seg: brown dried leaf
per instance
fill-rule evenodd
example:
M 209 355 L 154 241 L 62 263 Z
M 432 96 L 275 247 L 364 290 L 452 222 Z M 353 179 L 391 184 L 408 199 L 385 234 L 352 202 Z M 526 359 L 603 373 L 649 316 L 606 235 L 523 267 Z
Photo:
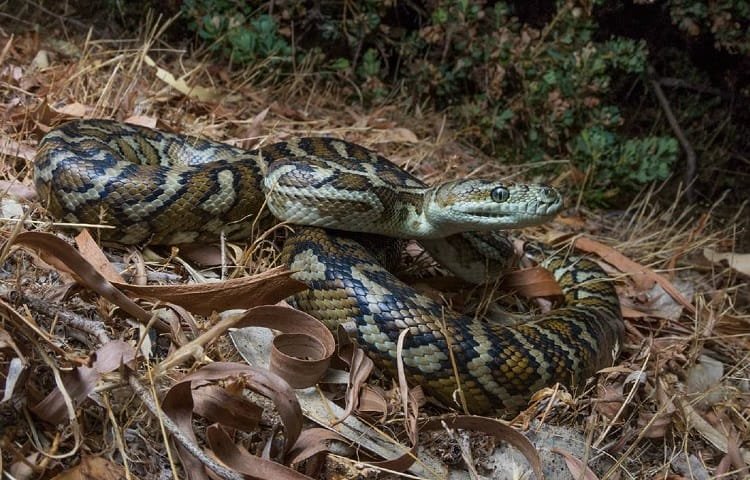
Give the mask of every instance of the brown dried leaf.
M 691 313 L 695 313 L 695 308 L 670 281 L 650 268 L 639 264 L 628 258 L 616 250 L 601 243 L 585 237 L 578 237 L 575 242 L 575 247 L 587 252 L 595 253 L 605 261 L 618 268 L 621 272 L 631 274 L 635 283 L 641 291 L 646 291 L 651 289 L 654 283 L 658 283 L 669 295 L 683 306 Z
M 637 424 L 640 428 L 645 429 L 642 435 L 647 438 L 663 438 L 671 427 L 672 423 L 672 416 L 668 414 L 645 412 L 647 411 L 640 411 L 637 421 Z
M 541 297 L 562 296 L 562 290 L 552 274 L 552 273 L 542 267 L 534 267 L 511 272 L 504 276 L 501 283 L 501 288 L 514 290 L 520 295 L 530 298 Z
M 338 424 L 348 417 L 354 410 L 359 411 L 360 404 L 364 391 L 365 383 L 374 368 L 374 362 L 355 344 L 350 341 L 343 328 L 339 329 L 341 341 L 339 347 L 339 358 L 349 366 L 349 372 L 344 415 L 339 418 L 334 424 Z M 387 407 L 383 414 L 387 414 Z M 380 403 L 376 401 L 373 403 Z
M 728 453 L 730 448 L 729 439 L 725 433 L 721 432 L 714 427 L 699 414 L 685 398 L 677 396 L 674 400 L 677 405 L 685 423 L 692 429 L 698 432 L 700 436 L 722 452 Z M 750 453 L 747 449 L 741 448 L 739 454 L 742 460 L 746 465 L 750 465 Z
M 37 150 L 30 146 L 16 141 L 4 135 L 0 135 L 0 155 L 19 158 L 29 161 L 33 161 Z
M 202 385 L 207 381 L 212 381 L 231 378 L 239 378 L 243 380 L 246 387 L 272 400 L 277 409 L 286 433 L 285 446 L 284 450 L 288 451 L 293 446 L 300 434 L 302 425 L 302 413 L 293 389 L 280 377 L 266 370 L 243 364 L 235 363 L 215 362 L 204 367 L 180 380 L 167 394 L 168 397 L 177 385 L 189 382 L 197 382 Z
M 243 364 L 218 362 L 208 365 L 185 377 L 171 388 L 167 393 L 162 404 L 163 410 L 177 425 L 187 438 L 195 442 L 196 438 L 193 428 L 192 413 L 195 409 L 194 398 L 196 390 L 204 390 L 207 384 L 220 380 L 236 379 L 241 381 L 242 385 L 272 400 L 277 409 L 285 434 L 284 453 L 290 452 L 300 435 L 303 419 L 301 409 L 294 392 L 284 380 L 269 371 Z M 266 474 L 272 474 L 281 478 L 308 478 L 282 465 L 255 457 L 237 447 L 220 427 L 214 425 L 207 432 L 212 451 L 224 464 L 253 478 L 272 478 Z M 200 479 L 207 478 L 199 461 L 191 454 L 178 445 L 178 451 L 184 467 L 191 479 Z M 261 471 L 260 477 L 252 476 Z
M 35 189 L 17 181 L 12 181 L 0 180 L 0 196 L 15 198 L 16 200 L 33 201 L 37 199 L 37 193 Z M 2 154 L 1 150 L 0 154 Z
M 214 312 L 235 309 L 243 309 L 261 305 L 273 304 L 307 288 L 305 284 L 290 278 L 291 272 L 284 267 L 279 267 L 248 277 L 244 277 L 218 282 L 184 285 L 155 285 L 139 286 L 127 284 L 117 284 L 118 288 L 132 296 L 176 304 L 191 312 L 201 315 L 209 315 Z
M 382 130 L 376 131 L 375 140 L 376 143 L 418 143 L 419 139 L 415 133 L 409 129 L 401 127 L 395 127 Z
M 83 366 L 75 368 L 72 372 L 62 375 L 64 386 L 75 407 L 85 400 L 95 388 L 97 383 L 103 374 L 111 372 L 121 367 L 132 363 L 136 355 L 135 350 L 126 342 L 117 340 L 105 344 L 94 353 L 95 359 L 92 367 Z M 66 418 L 68 412 L 64 397 L 59 387 L 53 390 L 41 401 L 30 409 L 43 420 L 55 424 L 62 423 Z
M 625 399 L 623 392 L 623 385 L 618 383 L 614 385 L 608 385 L 600 388 L 600 393 L 595 403 L 595 409 L 603 416 L 610 419 L 614 419 L 618 413 Z
M 14 244 L 35 250 L 45 262 L 57 269 L 72 275 L 78 282 L 101 295 L 130 314 L 143 323 L 148 323 L 151 319 L 151 315 L 126 296 L 123 291 L 135 297 L 143 298 L 175 304 L 195 313 L 209 316 L 212 312 L 238 308 L 247 308 L 259 305 L 275 303 L 295 293 L 305 289 L 306 285 L 290 278 L 290 272 L 281 267 L 254 276 L 207 284 L 184 285 L 137 286 L 119 282 L 111 283 L 77 251 L 64 241 L 52 234 L 37 232 L 23 232 L 16 237 Z M 98 251 L 96 257 L 104 256 L 91 240 L 86 240 L 87 234 L 81 234 L 88 253 Z M 157 321 L 156 327 L 163 331 L 168 328 Z M 97 262 L 100 267 L 109 263 L 105 258 Z
M 392 411 L 391 406 L 383 390 L 375 386 L 365 384 L 360 388 L 358 399 L 357 412 L 362 413 L 378 414 L 382 417 L 380 419 L 382 424 L 387 419 L 387 415 Z
M 61 375 L 67 393 L 73 402 L 73 408 L 77 407 L 90 393 L 94 391 L 96 384 L 101 376 L 95 369 L 88 367 L 77 367 L 72 372 Z M 58 386 L 41 401 L 32 407 L 30 410 L 40 418 L 48 422 L 56 425 L 61 423 L 67 418 L 68 408 L 65 402 L 65 399 Z
M 554 447 L 549 450 L 564 457 L 564 459 L 572 477 L 578 480 L 598 480 L 598 478 L 594 472 L 582 461 L 573 455 L 571 452 Z
M 92 367 L 100 373 L 108 373 L 117 370 L 123 366 L 127 366 L 132 369 L 134 366 L 134 362 L 137 354 L 133 346 L 126 342 L 121 340 L 113 340 L 103 345 L 94 353 L 95 357 Z
M 95 111 L 95 108 L 90 106 L 85 105 L 78 102 L 73 102 L 75 103 L 68 104 L 60 108 L 50 105 L 51 110 L 59 114 L 64 117 L 80 118 L 84 118 L 88 116 Z
M 143 126 L 149 128 L 157 128 L 158 118 L 145 115 L 135 115 L 127 118 L 123 122 L 134 125 Z
M 234 319 L 234 328 L 253 327 L 267 327 L 283 333 L 274 337 L 270 360 L 270 370 L 283 378 L 294 388 L 304 388 L 316 384 L 323 375 L 330 364 L 331 357 L 335 351 L 335 341 L 329 329 L 315 318 L 303 312 L 288 307 L 273 305 L 253 307 L 242 315 Z
M 156 69 L 156 77 L 163 81 L 184 95 L 194 98 L 200 101 L 206 101 L 208 102 L 218 100 L 221 96 L 221 92 L 213 88 L 198 86 L 190 86 L 185 79 L 185 77 L 176 78 L 172 73 L 158 66 L 154 60 L 149 56 L 145 55 L 144 60 L 147 65 Z
M 162 409 L 165 414 L 169 416 L 185 437 L 193 443 L 198 444 L 197 438 L 193 429 L 193 405 L 192 386 L 190 381 L 182 381 L 172 386 L 162 400 Z M 182 465 L 188 478 L 192 480 L 208 480 L 208 476 L 201 461 L 184 448 L 180 442 L 173 442 L 177 450 Z
M 648 268 L 632 260 L 613 248 L 587 237 L 577 237 L 574 243 L 575 248 L 589 253 L 593 253 L 597 255 L 606 262 L 614 266 L 623 273 L 627 273 L 631 275 L 634 282 L 639 290 L 649 290 L 656 281 L 653 277 L 656 274 Z
M 269 106 L 255 115 L 248 126 L 243 133 L 243 136 L 247 139 L 252 140 L 256 138 L 261 136 L 262 132 L 262 125 L 270 109 Z
M 113 283 L 126 283 L 120 274 L 111 263 L 92 237 L 87 229 L 83 229 L 75 238 L 75 241 L 81 254 L 104 278 Z
M 53 477 L 53 480 L 116 480 L 128 478 L 122 466 L 115 464 L 103 457 L 87 456 L 83 456 L 79 464 Z
M 287 463 L 290 465 L 294 465 L 303 461 L 321 452 L 328 451 L 327 442 L 332 441 L 339 441 L 349 443 L 339 434 L 330 430 L 322 428 L 309 428 L 301 433 L 299 438 L 292 449 L 289 453 Z

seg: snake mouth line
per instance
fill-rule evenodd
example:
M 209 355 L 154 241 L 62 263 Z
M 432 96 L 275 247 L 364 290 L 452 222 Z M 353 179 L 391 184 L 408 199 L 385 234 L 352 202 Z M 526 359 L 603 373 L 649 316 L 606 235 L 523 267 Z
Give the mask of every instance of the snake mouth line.
M 528 211 L 498 212 L 494 213 L 490 212 L 461 212 L 461 215 L 466 219 L 470 221 L 476 220 L 479 221 L 506 219 L 510 221 L 538 219 L 540 222 L 548 219 L 557 213 L 557 209 L 550 211 Z

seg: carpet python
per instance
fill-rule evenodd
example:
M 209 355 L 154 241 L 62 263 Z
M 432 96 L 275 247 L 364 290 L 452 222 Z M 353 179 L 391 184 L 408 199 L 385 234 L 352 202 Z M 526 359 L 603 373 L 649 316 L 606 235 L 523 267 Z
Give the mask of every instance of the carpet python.
M 407 328 L 402 354 L 408 380 L 443 404 L 475 413 L 508 413 L 522 407 L 533 392 L 557 382 L 575 386 L 615 360 L 624 329 L 615 287 L 596 263 L 582 257 L 550 255 L 541 263 L 554 274 L 565 295 L 560 307 L 513 328 L 457 314 L 400 281 L 376 260 L 372 251 L 343 230 L 368 234 L 368 243 L 378 243 L 381 236 L 419 240 L 438 261 L 468 280 L 478 282 L 505 270 L 513 261 L 513 247 L 501 230 L 538 224 L 550 219 L 562 208 L 562 197 L 549 186 L 497 182 L 493 179 L 468 179 L 428 186 L 374 152 L 356 144 L 329 138 L 296 138 L 250 151 L 192 136 L 174 134 L 107 120 L 78 120 L 53 129 L 42 139 L 36 156 L 34 174 L 37 191 L 52 215 L 66 222 L 112 225 L 116 229 L 100 229 L 101 239 L 125 243 L 174 244 L 248 238 L 279 220 L 299 225 L 285 243 L 281 256 L 297 278 L 310 288 L 296 297 L 295 304 L 333 328 L 353 320 L 357 342 L 380 367 L 393 374 L 396 370 L 396 346 L 400 332 Z

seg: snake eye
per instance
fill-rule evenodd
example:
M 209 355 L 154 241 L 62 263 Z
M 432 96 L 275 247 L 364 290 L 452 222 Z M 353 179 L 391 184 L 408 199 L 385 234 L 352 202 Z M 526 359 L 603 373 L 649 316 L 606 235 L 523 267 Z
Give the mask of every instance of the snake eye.
M 508 189 L 502 186 L 499 186 L 492 189 L 490 193 L 491 198 L 494 202 L 501 203 L 507 201 L 510 195 L 510 193 Z

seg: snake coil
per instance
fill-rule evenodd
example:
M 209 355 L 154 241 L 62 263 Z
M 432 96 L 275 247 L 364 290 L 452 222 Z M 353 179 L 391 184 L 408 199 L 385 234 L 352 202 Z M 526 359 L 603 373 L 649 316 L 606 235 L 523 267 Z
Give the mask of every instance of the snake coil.
M 419 240 L 443 263 L 471 281 L 486 278 L 485 264 L 506 268 L 512 248 L 500 230 L 540 223 L 553 217 L 563 205 L 560 195 L 549 186 L 502 183 L 484 179 L 461 180 L 429 187 L 379 155 L 356 144 L 328 138 L 293 139 L 250 151 L 211 141 L 104 120 L 72 121 L 51 131 L 39 144 L 34 173 L 37 190 L 52 215 L 69 222 L 112 225 L 117 228 L 102 230 L 102 238 L 124 243 L 184 243 L 217 240 L 221 234 L 231 239 L 245 239 L 278 219 L 301 225 L 285 244 L 281 258 L 310 289 L 297 296 L 296 304 L 331 327 L 354 320 L 358 344 L 384 369 L 395 373 L 396 344 L 401 330 L 408 329 L 402 353 L 408 381 L 421 385 L 429 395 L 451 407 L 461 398 L 470 413 L 502 413 L 519 409 L 533 392 L 557 382 L 576 385 L 614 361 L 624 332 L 618 298 L 611 281 L 596 263 L 583 257 L 550 255 L 543 263 L 560 283 L 565 297 L 560 307 L 513 328 L 459 315 L 402 283 L 375 260 L 371 251 L 338 229 Z

